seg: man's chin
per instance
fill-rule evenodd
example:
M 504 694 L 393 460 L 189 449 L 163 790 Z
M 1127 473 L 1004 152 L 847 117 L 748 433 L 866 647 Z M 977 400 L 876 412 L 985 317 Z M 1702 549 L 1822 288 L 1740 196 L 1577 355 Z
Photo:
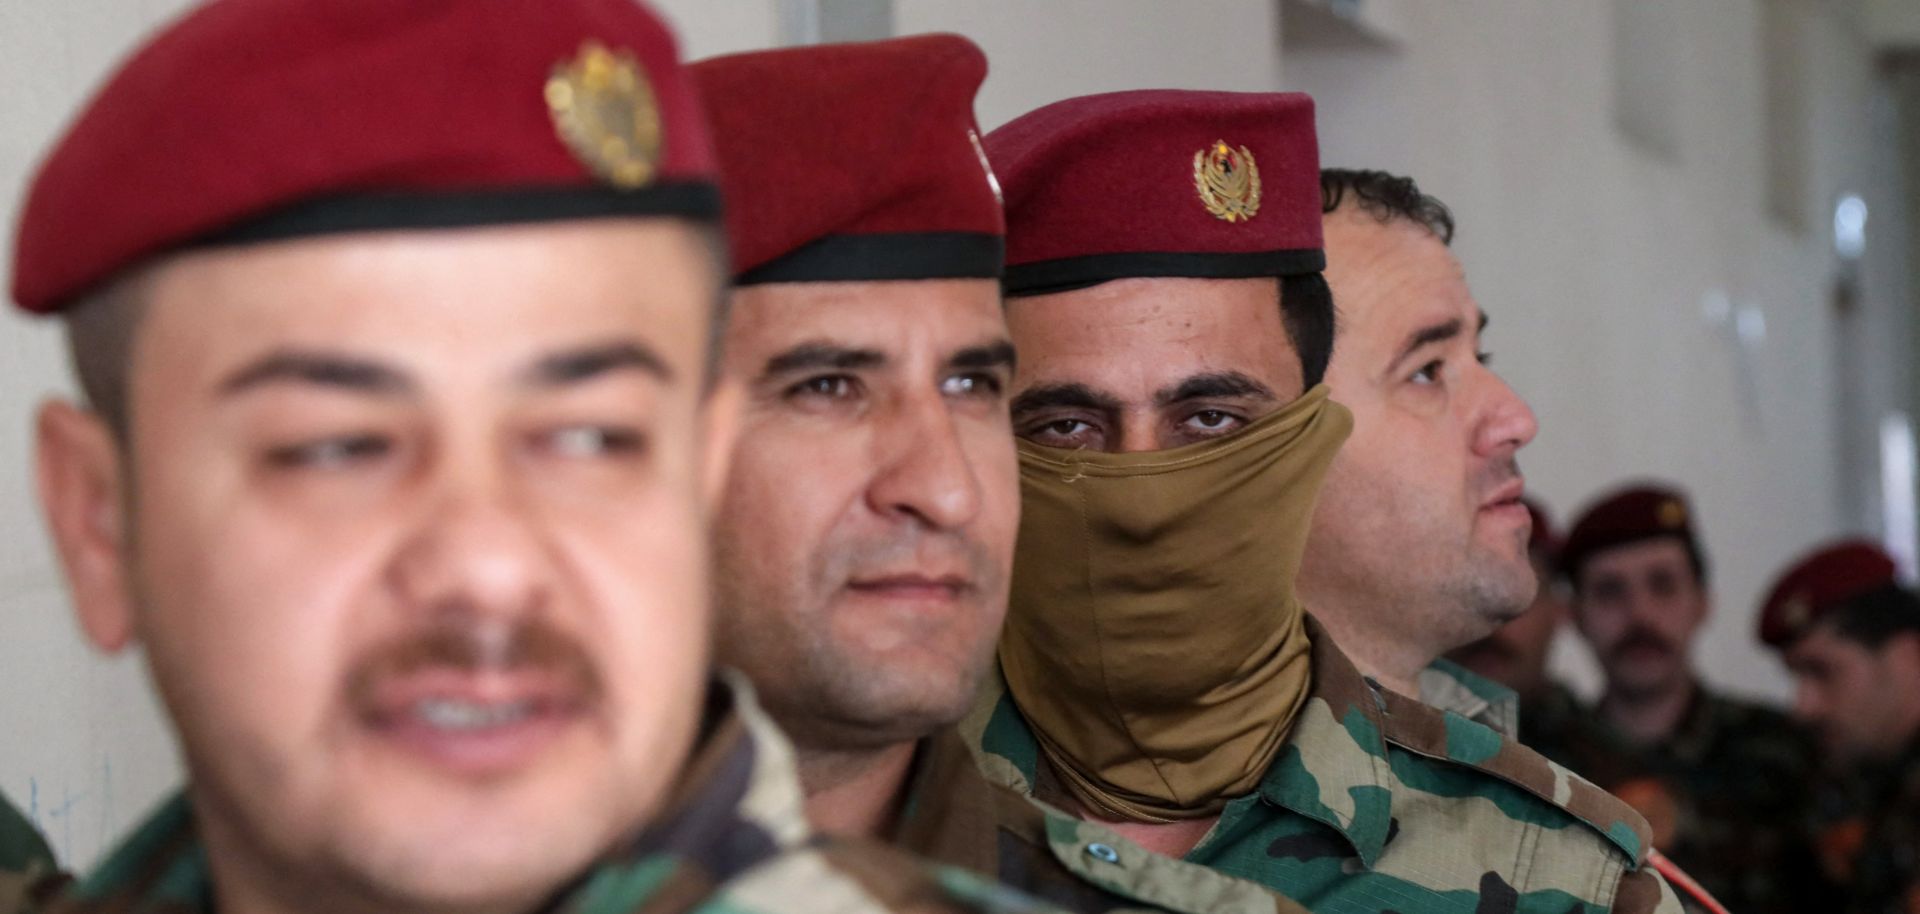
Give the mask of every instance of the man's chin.
M 332 856 L 354 881 L 409 908 L 532 909 L 559 887 L 585 870 L 620 838 L 621 831 L 594 826 L 606 813 L 604 805 L 568 816 L 557 807 L 530 814 L 471 810 L 421 810 L 405 816 L 379 815 L 381 820 L 341 832 L 342 844 Z

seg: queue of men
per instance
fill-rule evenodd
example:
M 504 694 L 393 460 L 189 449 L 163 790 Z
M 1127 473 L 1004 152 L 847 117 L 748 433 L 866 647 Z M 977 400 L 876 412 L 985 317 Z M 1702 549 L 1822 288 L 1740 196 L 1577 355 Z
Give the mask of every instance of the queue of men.
M 1727 854 L 1788 853 L 1742 819 L 1744 799 L 1701 804 L 1682 835 L 1605 766 L 1533 752 L 1526 704 L 1443 655 L 1528 617 L 1541 547 L 1517 460 L 1537 421 L 1482 353 L 1483 312 L 1450 250 L 1453 216 L 1406 177 L 1320 167 L 1312 101 L 1297 93 L 1140 90 L 1064 99 L 981 135 L 972 105 L 989 63 L 964 37 L 939 35 L 733 55 L 684 65 L 659 18 L 632 0 L 214 0 L 152 39 L 119 70 L 50 153 L 30 189 L 15 258 L 15 302 L 63 321 L 85 403 L 49 402 L 36 419 L 39 493 L 83 633 L 104 652 L 141 647 L 181 746 L 189 781 L 92 872 L 70 885 L 35 847 L 0 841 L 0 910 L 233 912 L 830 911 L 1515 912 L 1719 910 L 1663 849 L 1728 898 L 1751 884 L 1708 876 Z M 1576 615 L 1611 674 L 1601 717 L 1635 747 L 1749 738 L 1686 673 L 1683 647 L 1704 613 L 1705 564 L 1678 496 L 1662 496 L 1570 536 Z M 1920 679 L 1901 627 L 1822 608 L 1781 631 L 1797 672 L 1864 652 Z M 1842 744 L 1859 745 L 1837 683 L 1804 704 Z M 1862 853 L 1875 884 L 1900 885 L 1902 857 Z M 1617 562 L 1671 544 L 1685 563 Z M 1913 739 L 1858 748 L 1890 764 Z M 1634 777 L 1684 777 L 1636 759 Z

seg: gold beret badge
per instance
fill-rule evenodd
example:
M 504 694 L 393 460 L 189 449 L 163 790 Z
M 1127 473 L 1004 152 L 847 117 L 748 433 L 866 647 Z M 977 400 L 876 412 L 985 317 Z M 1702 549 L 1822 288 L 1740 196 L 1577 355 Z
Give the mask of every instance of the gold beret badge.
M 589 39 L 574 58 L 556 64 L 545 84 L 544 95 L 557 132 L 578 160 L 599 178 L 621 189 L 636 189 L 652 181 L 661 154 L 662 130 L 656 99 L 641 67 L 630 52 L 615 52 Z

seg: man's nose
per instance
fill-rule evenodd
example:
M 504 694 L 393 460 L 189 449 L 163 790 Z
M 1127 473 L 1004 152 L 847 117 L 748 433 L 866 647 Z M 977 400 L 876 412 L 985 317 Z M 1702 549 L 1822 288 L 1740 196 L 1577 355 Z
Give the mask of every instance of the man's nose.
M 962 528 L 978 515 L 982 504 L 981 484 L 968 455 L 954 417 L 939 397 L 912 398 L 898 405 L 883 422 L 886 428 L 878 435 L 879 466 L 866 494 L 871 509 L 881 515 L 910 517 L 934 530 Z
M 497 473 L 474 473 L 461 480 L 448 480 L 396 557 L 393 568 L 394 584 L 408 606 L 426 608 L 455 606 L 484 616 L 510 618 L 532 613 L 544 600 L 549 568 L 544 546 L 535 532 L 531 509 Z

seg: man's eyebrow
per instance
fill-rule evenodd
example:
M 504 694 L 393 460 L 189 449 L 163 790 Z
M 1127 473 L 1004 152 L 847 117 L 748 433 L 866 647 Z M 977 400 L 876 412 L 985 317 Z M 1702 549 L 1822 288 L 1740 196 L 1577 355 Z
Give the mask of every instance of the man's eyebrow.
M 1016 415 L 1046 409 L 1063 407 L 1089 409 L 1110 413 L 1120 413 L 1124 407 L 1119 399 L 1080 383 L 1058 383 L 1035 386 L 1021 393 L 1012 401 L 1010 411 Z
M 1012 370 L 1016 363 L 1016 349 L 1010 341 L 1002 339 L 989 343 L 963 348 L 952 355 L 947 362 L 948 369 L 967 369 L 974 370 L 1002 368 Z
M 654 349 L 639 341 L 615 341 L 556 352 L 540 357 L 524 374 L 525 384 L 532 387 L 557 387 L 580 383 L 618 370 L 635 370 L 668 384 L 675 380 L 675 372 Z
M 237 369 L 219 382 L 217 389 L 223 397 L 229 397 L 272 384 L 302 384 L 372 395 L 395 396 L 410 394 L 416 390 L 415 382 L 399 369 L 365 357 L 318 350 L 288 348 L 276 350 Z
M 778 376 L 802 371 L 826 369 L 853 370 L 877 367 L 887 362 L 885 354 L 877 350 L 852 347 L 820 342 L 810 342 L 795 346 L 769 358 L 762 372 L 763 376 Z
M 1410 334 L 1395 356 L 1391 364 L 1397 364 L 1424 346 L 1453 339 L 1458 337 L 1464 332 L 1464 322 L 1458 317 L 1421 327 Z
M 1173 385 L 1169 385 L 1156 392 L 1154 399 L 1161 406 L 1201 398 L 1251 397 L 1268 400 L 1276 399 L 1271 389 L 1266 385 L 1246 374 L 1235 371 L 1201 373 L 1190 376 Z

